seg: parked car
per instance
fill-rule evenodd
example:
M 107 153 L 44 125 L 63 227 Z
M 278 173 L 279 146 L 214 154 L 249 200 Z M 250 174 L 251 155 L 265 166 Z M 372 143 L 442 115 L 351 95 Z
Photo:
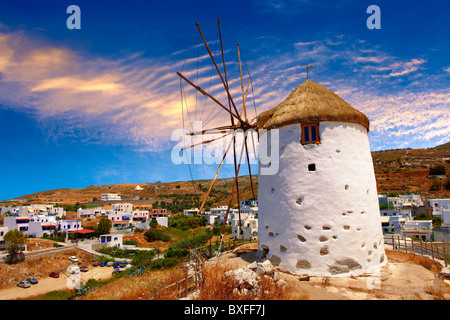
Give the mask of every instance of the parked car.
M 109 267 L 113 266 L 114 262 L 110 261 L 108 261 L 107 264 L 108 268 Z
M 95 261 L 93 264 L 94 267 L 102 265 L 101 264 L 101 262 L 99 261 Z
M 128 262 L 124 261 L 120 261 L 119 263 L 119 267 L 121 268 L 125 268 L 127 266 Z
M 69 266 L 67 269 L 67 272 L 70 274 L 80 273 L 80 267 L 75 265 L 71 265 L 73 266 Z
M 84 265 L 83 266 L 79 266 L 81 267 L 79 268 L 81 272 L 87 272 L 89 269 L 89 267 Z
M 78 262 L 79 261 L 77 257 L 75 256 L 70 256 L 69 259 L 70 260 L 73 262 Z
M 18 283 L 17 286 L 20 287 L 24 288 L 28 288 L 30 287 L 30 283 L 27 281 L 22 281 Z
M 107 261 L 103 261 L 100 263 L 100 267 L 104 267 L 107 266 Z
M 115 275 L 120 273 L 123 272 L 123 271 L 117 268 L 116 268 L 112 271 L 112 275 Z
M 120 262 L 113 262 L 113 267 L 119 267 L 120 266 Z
M 31 284 L 37 284 L 38 282 L 38 280 L 33 277 L 30 277 L 25 280 L 27 281 Z
M 133 267 L 131 264 L 127 264 L 125 267 L 125 269 L 129 269 Z
M 56 272 L 51 272 L 49 276 L 53 278 L 59 278 L 60 275 L 58 271 L 54 271 Z

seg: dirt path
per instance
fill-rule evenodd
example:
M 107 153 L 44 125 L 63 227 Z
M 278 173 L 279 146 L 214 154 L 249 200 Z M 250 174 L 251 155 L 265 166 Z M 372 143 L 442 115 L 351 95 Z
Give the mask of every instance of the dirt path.
M 68 276 L 61 274 L 59 278 L 49 278 L 40 279 L 38 284 L 32 285 L 28 288 L 22 288 L 15 286 L 8 288 L 0 290 L 0 300 L 12 300 L 22 298 L 26 298 L 46 293 L 51 291 L 58 290 L 64 290 L 68 288 Z M 89 271 L 80 273 L 81 279 L 86 281 L 92 278 L 98 280 L 106 279 L 111 277 L 113 268 L 111 267 L 92 267 Z
M 312 276 L 303 281 L 300 276 L 293 275 L 283 272 L 277 273 L 281 279 L 285 280 L 292 295 L 293 300 L 303 299 L 308 300 L 376 300 L 380 299 L 395 300 L 430 300 L 439 299 L 450 300 L 450 281 L 441 279 L 439 275 L 439 264 L 417 255 L 387 250 L 388 264 L 377 273 L 370 275 L 355 277 L 328 277 Z M 233 269 L 242 268 L 257 260 L 256 251 L 249 251 L 239 255 L 230 252 L 223 255 L 219 260 L 219 264 L 228 266 Z M 206 264 L 217 264 L 217 261 L 213 258 Z

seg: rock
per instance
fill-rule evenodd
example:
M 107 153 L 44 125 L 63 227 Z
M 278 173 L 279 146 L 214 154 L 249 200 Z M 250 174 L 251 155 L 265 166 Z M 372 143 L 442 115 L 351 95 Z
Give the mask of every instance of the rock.
M 267 260 L 262 263 L 258 265 L 264 269 L 264 273 L 268 275 L 273 275 L 275 272 L 275 268 L 269 260 Z
M 257 266 L 253 271 L 258 275 L 264 275 L 265 273 L 265 271 L 263 267 L 259 266 Z
M 449 279 L 450 281 L 450 269 L 449 267 L 445 267 L 444 269 L 443 267 L 439 274 L 440 277 L 444 279 Z
M 257 262 L 255 261 L 253 262 L 246 267 L 250 269 L 252 270 L 256 269 L 258 266 Z

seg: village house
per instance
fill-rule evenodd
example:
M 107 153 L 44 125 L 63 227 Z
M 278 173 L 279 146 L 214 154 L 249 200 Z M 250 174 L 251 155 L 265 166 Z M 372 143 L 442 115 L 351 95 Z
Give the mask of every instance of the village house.
M 5 250 L 4 243 L 4 236 L 9 230 L 9 228 L 7 227 L 0 227 L 0 253 Z
M 441 217 L 442 215 L 442 211 L 445 207 L 450 206 L 450 199 L 427 199 L 428 206 L 431 208 L 432 208 L 432 215 L 434 216 Z
M 105 235 L 101 235 L 99 239 L 99 242 L 103 244 L 106 244 L 107 247 L 115 247 L 122 248 L 123 244 L 123 234 L 103 234 Z
M 403 227 L 406 221 L 412 220 L 411 211 L 401 210 L 381 210 L 380 212 L 382 228 L 383 232 L 397 233 L 400 234 Z
M 195 216 L 199 214 L 199 209 L 197 208 L 192 208 L 190 209 L 185 209 L 183 210 L 183 214 L 187 216 Z
M 231 225 L 232 229 L 232 235 L 234 239 L 246 238 L 248 239 L 249 237 L 256 238 L 258 234 L 258 220 L 253 213 L 241 213 L 240 216 L 241 219 L 239 221 L 239 214 L 234 214 L 232 218 L 228 221 Z
M 131 214 L 133 210 L 133 204 L 129 203 L 117 203 L 111 205 L 111 210 L 115 213 L 120 213 Z
M 105 193 L 107 194 L 102 194 L 101 199 L 103 201 L 113 201 L 122 200 L 121 196 L 120 196 L 117 194 L 109 193 Z
M 85 209 L 79 208 L 77 211 L 77 217 L 82 219 L 86 218 L 87 219 L 93 219 L 102 215 L 102 213 L 105 213 L 105 209 L 104 211 L 102 207 L 99 207 L 95 208 L 91 208 Z
M 8 214 L 21 216 L 26 217 L 33 215 L 41 214 L 48 215 L 52 215 L 57 216 L 61 218 L 67 214 L 62 207 L 56 207 L 52 205 L 33 204 L 29 206 L 5 207 L 1 207 L 1 214 Z
M 411 237 L 418 236 L 427 241 L 431 241 L 433 232 L 433 227 L 432 220 L 408 220 L 410 221 L 405 221 L 405 223 L 401 233 L 403 237 Z

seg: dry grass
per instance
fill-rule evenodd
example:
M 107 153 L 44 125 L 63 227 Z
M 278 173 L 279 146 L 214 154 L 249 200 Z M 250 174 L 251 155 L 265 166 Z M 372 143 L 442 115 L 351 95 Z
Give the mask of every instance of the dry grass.
M 240 294 L 236 289 L 233 278 L 225 276 L 226 272 L 231 270 L 231 268 L 219 265 L 206 267 L 203 271 L 203 278 L 200 284 L 200 289 L 196 298 L 198 300 L 305 300 L 309 298 L 307 294 L 295 292 L 294 287 L 278 281 L 274 281 L 271 277 L 265 276 L 258 276 L 259 290 L 250 291 L 245 294 Z
M 159 288 L 160 284 L 166 283 L 170 281 L 171 273 L 173 271 L 152 271 L 140 276 L 122 278 L 112 281 L 89 293 L 82 300 L 145 300 L 152 299 L 154 294 L 154 288 Z
M 425 287 L 425 292 L 433 296 L 435 300 L 445 300 L 444 294 L 446 293 L 441 283 L 434 282 L 433 284 L 427 284 Z
M 408 253 L 397 251 L 386 250 L 386 254 L 389 261 L 391 262 L 406 263 L 410 263 L 420 265 L 437 274 L 442 270 L 442 265 L 437 262 L 435 262 L 428 258 L 412 253 Z

